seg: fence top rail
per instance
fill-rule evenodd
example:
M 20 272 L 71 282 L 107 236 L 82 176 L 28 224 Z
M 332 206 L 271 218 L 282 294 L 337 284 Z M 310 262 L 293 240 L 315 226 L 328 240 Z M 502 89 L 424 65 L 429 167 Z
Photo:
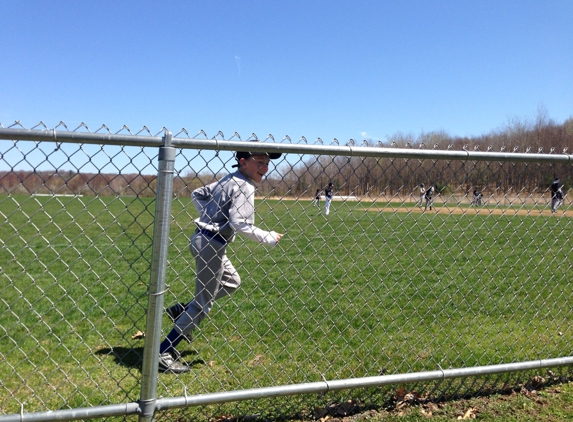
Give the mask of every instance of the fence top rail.
M 93 133 L 62 131 L 56 131 L 55 129 L 45 130 L 13 129 L 14 128 L 0 128 L 0 139 L 13 140 L 42 141 L 61 143 L 75 143 L 96 144 L 153 147 L 159 147 L 163 145 L 163 137 L 159 136 L 125 135 L 115 134 Z
M 308 145 L 277 143 L 255 142 L 225 141 L 218 140 L 184 139 L 173 138 L 173 145 L 180 148 L 237 151 L 243 151 L 276 152 L 321 155 L 332 155 L 348 157 L 356 156 L 361 157 L 420 159 L 458 160 L 471 161 L 538 162 L 563 163 L 573 162 L 573 157 L 568 154 L 549 154 L 506 152 L 486 152 L 462 150 L 432 150 L 405 148 L 393 148 L 366 146 Z
M 172 138 L 168 146 L 185 149 L 196 149 L 234 151 L 274 152 L 351 157 L 352 156 L 403 159 L 426 159 L 468 161 L 539 162 L 567 164 L 573 161 L 572 154 L 538 153 L 523 153 L 502 151 L 498 152 L 490 151 L 451 150 L 400 148 L 391 147 L 340 145 L 316 145 L 250 141 L 229 141 L 216 139 Z M 150 147 L 160 147 L 165 146 L 165 137 L 159 136 L 126 135 L 114 134 L 92 133 L 49 130 L 37 130 L 6 128 L 0 128 L 0 139 L 11 140 L 42 141 L 62 143 L 74 143 Z M 172 135 L 167 130 L 166 135 Z

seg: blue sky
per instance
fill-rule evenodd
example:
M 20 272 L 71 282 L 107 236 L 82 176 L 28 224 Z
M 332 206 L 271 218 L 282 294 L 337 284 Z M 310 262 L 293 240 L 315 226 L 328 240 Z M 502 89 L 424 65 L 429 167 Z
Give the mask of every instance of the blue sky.
M 71 130 L 84 121 L 93 131 L 105 123 L 114 132 L 126 125 L 136 132 L 145 124 L 155 136 L 164 126 L 176 133 L 185 127 L 192 137 L 202 129 L 211 137 L 221 130 L 227 139 L 236 131 L 245 139 L 253 132 L 263 139 L 271 133 L 278 142 L 287 134 L 294 140 L 321 138 L 326 145 L 336 138 L 341 142 L 366 139 L 385 140 L 396 133 L 415 134 L 442 130 L 453 136 L 478 136 L 504 126 L 511 118 L 534 119 L 541 107 L 559 124 L 573 115 L 573 0 L 377 1 L 354 0 L 228 1 L 1 1 L 0 122 L 5 128 L 18 119 L 27 128 L 43 120 L 50 129 L 63 120 Z

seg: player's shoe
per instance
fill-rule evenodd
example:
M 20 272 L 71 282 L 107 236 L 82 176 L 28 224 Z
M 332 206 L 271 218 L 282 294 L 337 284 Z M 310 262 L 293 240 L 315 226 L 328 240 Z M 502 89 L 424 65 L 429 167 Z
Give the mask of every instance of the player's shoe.
M 158 368 L 160 372 L 181 373 L 189 372 L 191 368 L 187 365 L 179 361 L 178 358 L 174 358 L 170 352 L 166 352 L 159 355 L 159 364 Z
M 185 310 L 186 304 L 182 303 L 179 303 L 166 309 L 166 312 L 172 321 L 175 322 Z

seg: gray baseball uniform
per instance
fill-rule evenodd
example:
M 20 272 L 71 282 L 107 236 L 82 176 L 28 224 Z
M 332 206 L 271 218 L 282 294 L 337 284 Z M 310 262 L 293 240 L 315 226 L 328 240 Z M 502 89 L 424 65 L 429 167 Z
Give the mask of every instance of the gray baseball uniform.
M 240 276 L 226 255 L 226 245 L 234 240 L 235 233 L 239 232 L 246 237 L 270 246 L 277 245 L 276 233 L 265 231 L 254 226 L 255 218 L 254 197 L 256 188 L 241 172 L 237 171 L 216 182 L 197 189 L 192 194 L 192 199 L 201 217 L 195 221 L 198 228 L 191 238 L 190 249 L 196 261 L 196 279 L 194 299 L 187 305 L 186 309 L 177 320 L 175 326 L 179 332 L 190 338 L 192 332 L 209 313 L 215 300 L 233 293 L 241 284 Z

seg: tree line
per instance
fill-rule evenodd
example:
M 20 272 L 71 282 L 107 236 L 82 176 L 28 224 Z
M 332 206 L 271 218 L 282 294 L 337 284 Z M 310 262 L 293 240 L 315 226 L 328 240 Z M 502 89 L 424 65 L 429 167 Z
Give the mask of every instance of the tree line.
M 294 164 L 282 163 L 261 185 L 258 190 L 259 194 L 269 196 L 307 198 L 314 197 L 316 189 L 323 189 L 331 181 L 337 194 L 362 197 L 373 197 L 411 194 L 421 184 L 435 184 L 442 194 L 460 193 L 466 194 L 474 189 L 491 193 L 527 192 L 532 193 L 545 191 L 555 176 L 559 176 L 567 191 L 573 184 L 573 173 L 571 164 L 478 162 L 462 161 L 377 158 L 372 157 L 306 156 Z M 399 133 L 390 137 L 384 142 L 367 139 L 362 145 L 387 147 L 436 149 L 546 153 L 573 153 L 573 116 L 560 125 L 549 118 L 542 110 L 534 121 L 510 120 L 507 126 L 478 137 L 453 137 L 443 131 L 424 133 L 417 136 Z M 139 174 L 84 173 L 57 169 L 52 171 L 12 170 L 0 171 L 0 193 L 23 194 L 59 194 L 93 196 L 133 196 L 154 197 L 158 176 Z M 188 167 L 174 177 L 174 193 L 178 196 L 188 196 L 193 189 L 222 177 L 224 173 L 203 172 L 198 174 Z
M 375 198 L 381 196 L 408 195 L 415 191 L 421 183 L 436 185 L 440 193 L 447 194 L 467 194 L 475 189 L 492 194 L 523 193 L 531 194 L 545 192 L 555 177 L 559 177 L 566 191 L 573 185 L 573 167 L 568 164 L 483 162 L 437 160 L 399 159 L 364 157 L 336 157 L 320 156 L 307 158 L 294 165 L 281 169 L 281 177 L 271 181 L 274 193 L 278 196 L 314 196 L 316 189 L 323 189 L 331 181 L 339 194 Z M 443 131 L 423 133 L 417 137 L 400 133 L 388 138 L 386 143 L 365 140 L 365 146 L 376 146 L 418 149 L 459 150 L 532 153 L 573 154 L 573 116 L 560 125 L 549 119 L 542 111 L 534 122 L 511 119 L 507 126 L 478 137 L 454 137 Z M 266 186 L 267 191 L 272 187 Z
M 0 193 L 21 194 L 39 194 L 97 196 L 129 196 L 154 197 L 156 193 L 157 175 L 146 175 L 137 173 L 127 174 L 74 172 L 66 170 L 35 171 L 31 170 L 11 170 L 9 171 L 0 171 Z M 188 192 L 201 185 L 201 180 L 214 180 L 218 175 L 202 176 L 174 177 L 174 190 L 180 194 Z

